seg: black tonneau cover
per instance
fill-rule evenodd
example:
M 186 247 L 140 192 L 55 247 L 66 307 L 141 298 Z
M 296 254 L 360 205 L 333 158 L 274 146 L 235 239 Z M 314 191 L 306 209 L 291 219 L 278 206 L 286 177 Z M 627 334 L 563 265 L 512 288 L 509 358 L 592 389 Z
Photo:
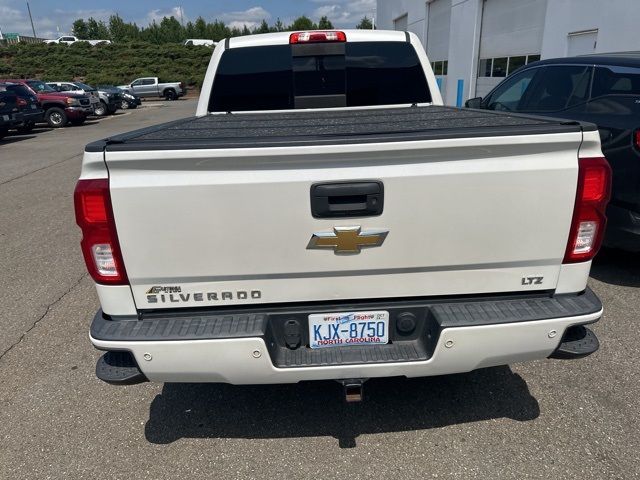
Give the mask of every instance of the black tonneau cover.
M 584 130 L 596 130 L 595 125 L 549 118 L 493 112 L 485 110 L 463 109 L 438 106 L 406 107 L 363 109 L 338 109 L 334 110 L 220 114 L 188 118 L 116 136 L 88 145 L 86 151 L 127 151 L 270 147 L 405 141 L 434 139 L 574 132 Z

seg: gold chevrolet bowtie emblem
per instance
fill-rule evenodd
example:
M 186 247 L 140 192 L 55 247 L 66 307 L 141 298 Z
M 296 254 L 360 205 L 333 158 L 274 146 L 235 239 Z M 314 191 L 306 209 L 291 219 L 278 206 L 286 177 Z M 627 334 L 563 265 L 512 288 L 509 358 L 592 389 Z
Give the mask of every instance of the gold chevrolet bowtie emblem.
M 353 227 L 334 227 L 333 232 L 322 232 L 313 234 L 307 248 L 310 249 L 317 249 L 332 248 L 336 254 L 356 254 L 360 253 L 362 248 L 377 247 L 382 245 L 389 231 L 377 230 L 369 230 L 361 231 L 361 227 L 355 226 Z

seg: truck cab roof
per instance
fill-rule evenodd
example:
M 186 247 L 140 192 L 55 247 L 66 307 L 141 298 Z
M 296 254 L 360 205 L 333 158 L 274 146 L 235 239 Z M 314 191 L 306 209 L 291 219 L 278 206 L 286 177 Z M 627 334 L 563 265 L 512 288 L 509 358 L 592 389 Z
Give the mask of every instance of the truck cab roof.
M 275 32 L 271 33 L 259 34 L 228 38 L 222 42 L 226 48 L 235 48 L 272 45 L 284 45 L 289 44 L 291 35 L 297 32 Z M 316 30 L 324 32 L 343 32 L 346 36 L 347 42 L 381 41 L 392 42 L 404 42 L 408 41 L 410 33 L 406 32 L 382 30 L 335 29 L 333 30 Z

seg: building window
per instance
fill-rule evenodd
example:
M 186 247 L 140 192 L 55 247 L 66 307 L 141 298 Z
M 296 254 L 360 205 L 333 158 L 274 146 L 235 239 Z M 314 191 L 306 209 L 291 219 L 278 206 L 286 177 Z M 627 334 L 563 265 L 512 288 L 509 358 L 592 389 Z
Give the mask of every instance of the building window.
M 525 56 L 515 56 L 513 57 L 509 57 L 508 68 L 507 76 L 508 75 L 509 75 L 515 71 L 519 68 L 525 65 L 527 57 Z
M 431 62 L 431 65 L 434 72 L 434 75 L 439 76 L 447 75 L 448 71 L 448 62 L 449 61 L 446 60 L 442 61 L 437 61 Z
M 507 57 L 485 58 L 479 60 L 478 71 L 478 77 L 495 77 L 500 78 L 509 75 L 526 64 L 540 60 L 540 54 L 533 54 L 531 55 L 523 55 Z
M 481 77 L 491 77 L 492 65 L 492 59 L 481 59 L 479 62 L 479 69 L 478 76 Z
M 508 57 L 499 57 L 493 59 L 492 77 L 505 77 L 507 72 L 508 61 Z

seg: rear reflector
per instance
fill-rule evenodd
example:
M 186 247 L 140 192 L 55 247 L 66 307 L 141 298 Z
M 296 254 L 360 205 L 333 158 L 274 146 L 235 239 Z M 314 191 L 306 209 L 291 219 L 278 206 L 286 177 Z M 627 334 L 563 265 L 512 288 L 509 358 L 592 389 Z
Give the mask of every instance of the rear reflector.
M 120 250 L 112 211 L 108 179 L 94 179 L 90 180 L 78 180 L 74 194 L 76 221 L 82 230 L 83 236 L 81 245 L 86 265 L 91 276 L 97 283 L 113 285 L 124 285 L 128 283 Z
M 604 157 L 596 158 L 579 158 L 579 167 L 577 191 L 572 223 L 565 256 L 564 263 L 574 263 L 587 261 L 592 259 L 600 248 L 604 234 L 606 223 L 605 209 L 610 197 L 611 185 L 611 168 Z
M 296 32 L 291 34 L 289 42 L 291 44 L 312 43 L 335 42 L 346 42 L 346 34 L 341 31 L 311 31 L 307 32 Z

